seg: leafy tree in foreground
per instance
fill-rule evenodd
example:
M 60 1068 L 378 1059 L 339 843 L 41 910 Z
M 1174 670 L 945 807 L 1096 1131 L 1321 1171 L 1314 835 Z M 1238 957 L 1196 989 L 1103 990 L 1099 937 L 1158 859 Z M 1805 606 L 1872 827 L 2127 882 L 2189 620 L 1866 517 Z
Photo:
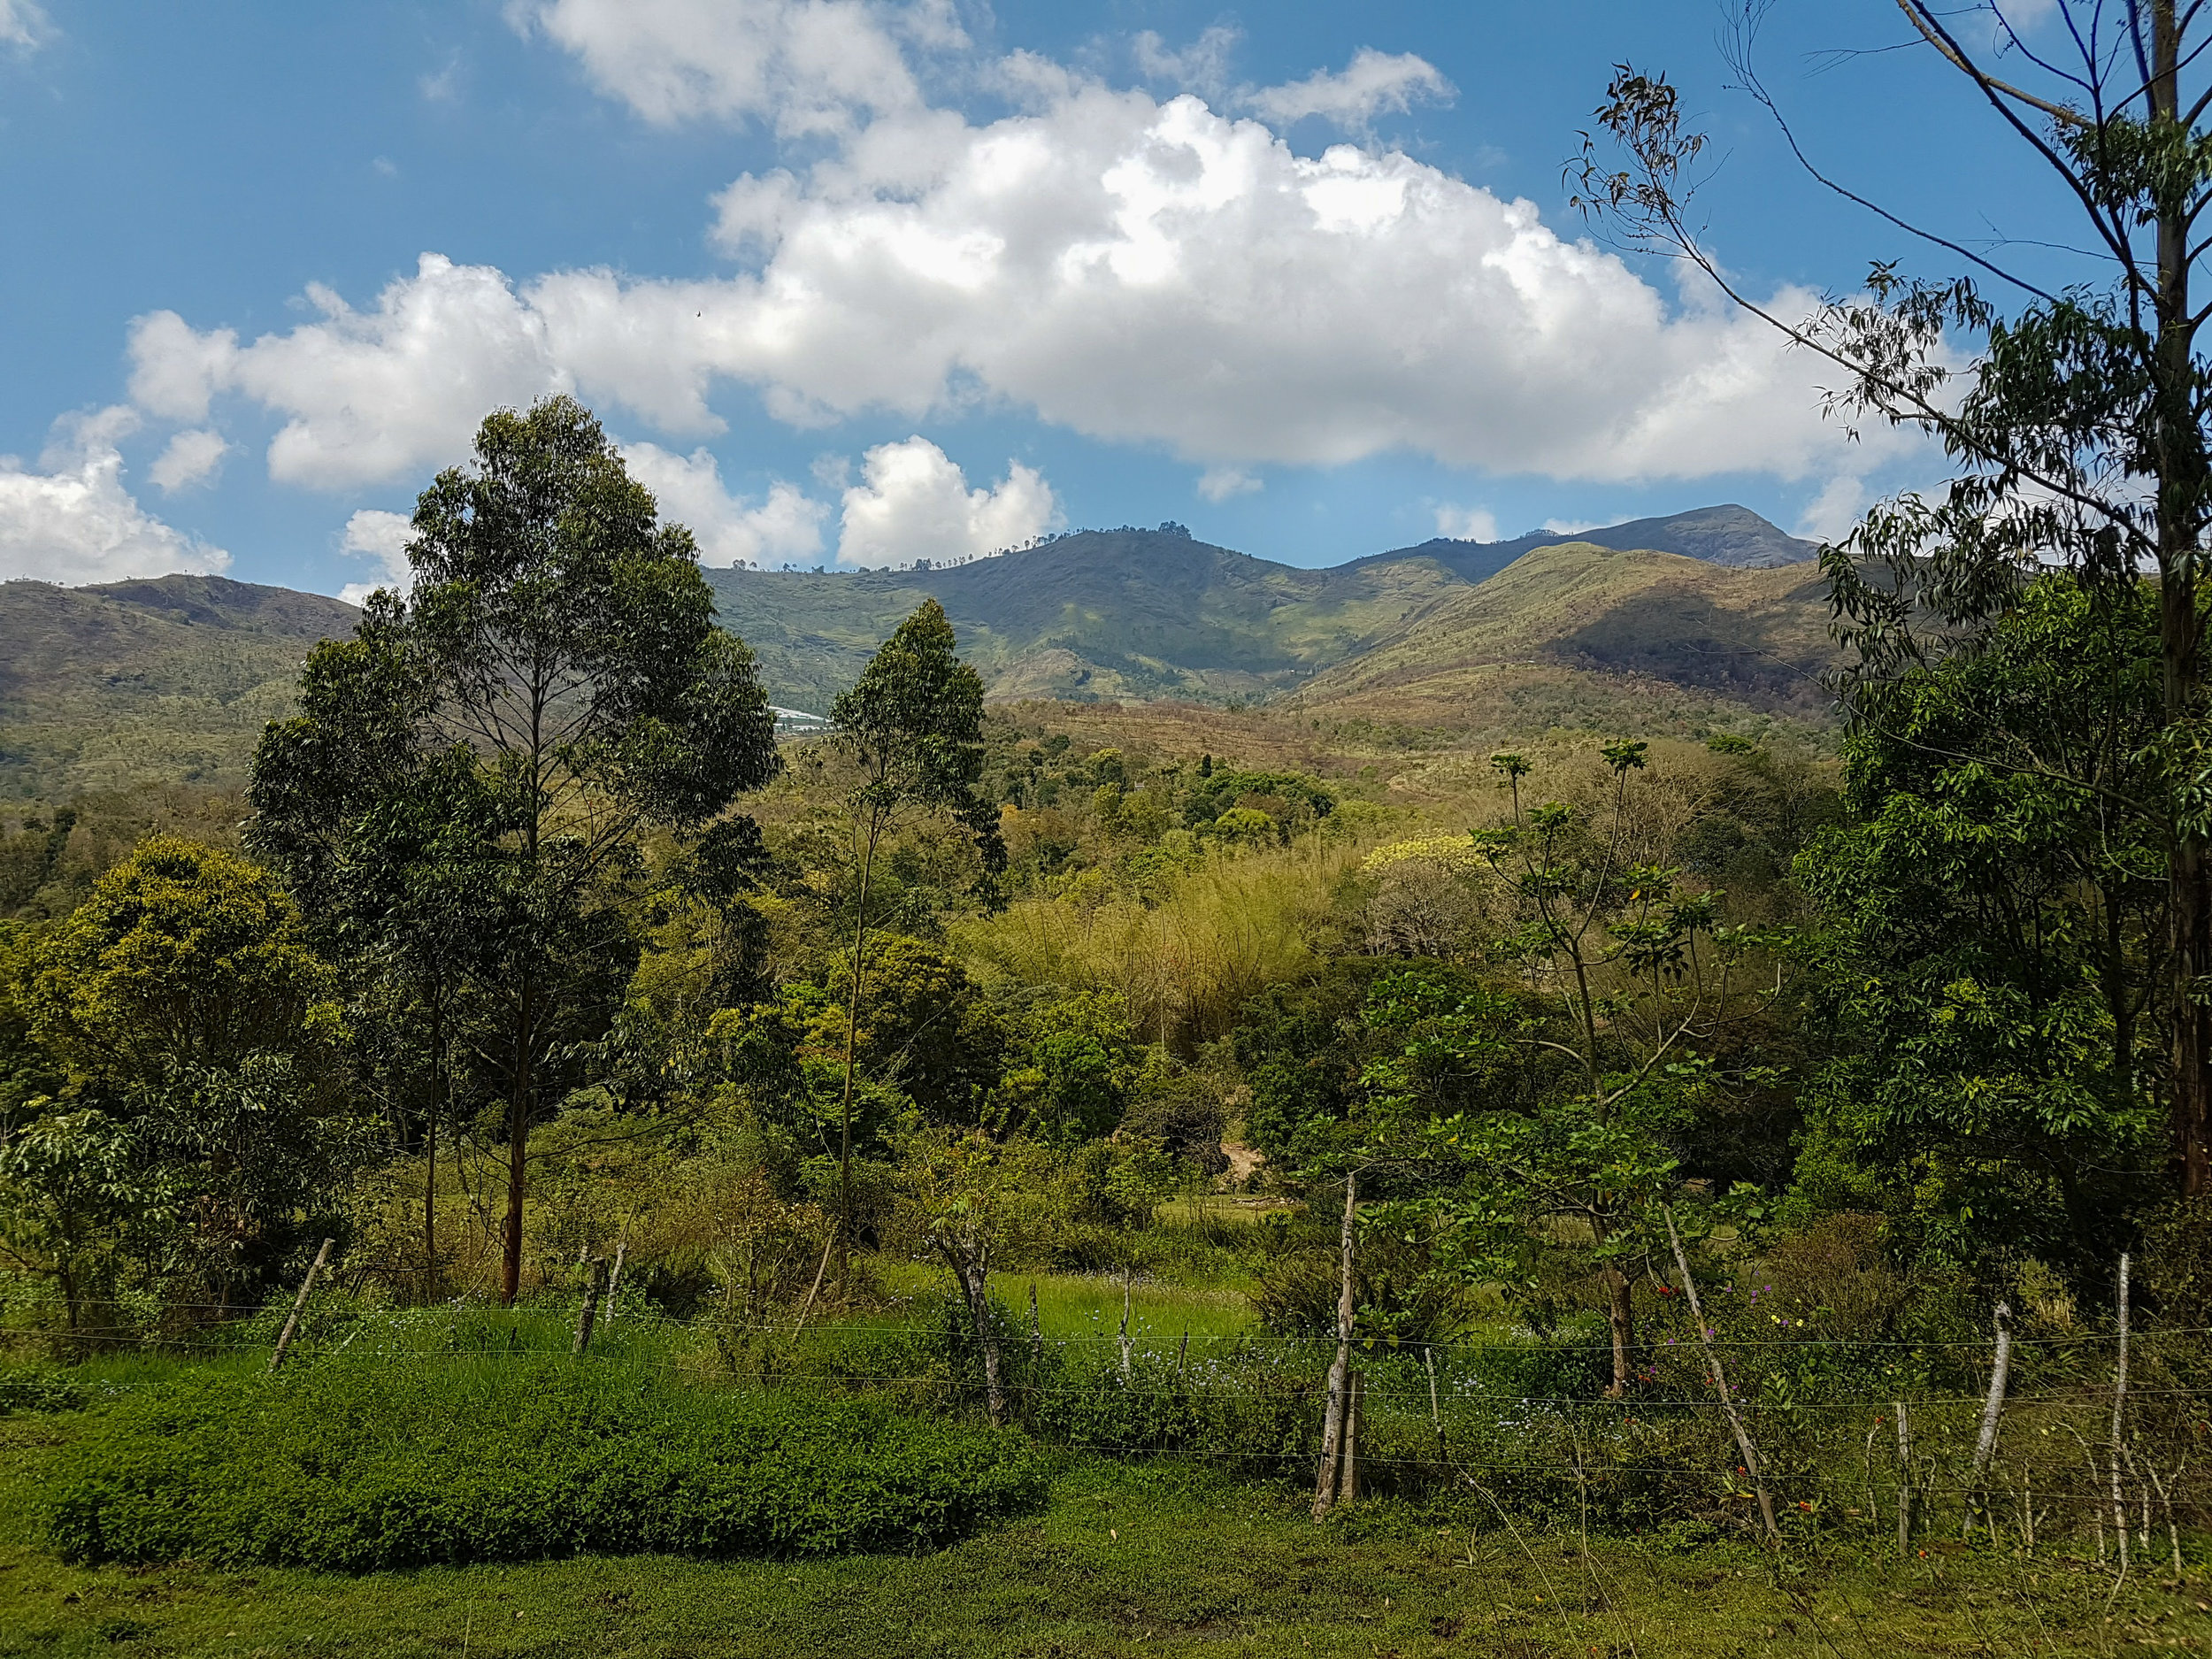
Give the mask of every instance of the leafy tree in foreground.
M 2155 998 L 2170 939 L 2163 856 L 2154 824 L 2131 804 L 2158 792 L 2147 772 L 2161 726 L 2154 596 L 2142 588 L 2101 592 L 2056 572 L 2037 580 L 1976 651 L 1901 674 L 1886 694 L 1885 719 L 1860 726 L 1845 743 L 1852 824 L 1822 836 L 1800 860 L 1801 877 L 1825 918 L 1815 936 L 1816 1009 L 1833 1023 L 1845 1050 L 1817 1079 L 1799 1187 L 1824 1205 L 1887 1210 L 1897 1239 L 1947 1273 L 1989 1267 L 2026 1254 L 2095 1280 L 2121 1248 L 2139 1202 L 2155 1190 L 2159 1139 L 2154 1093 L 2141 1080 L 2160 1064 Z
M 1517 898 L 1524 926 L 1502 953 L 1518 959 L 1533 995 L 1550 1006 L 1554 1019 L 1500 1027 L 1504 1008 L 1490 997 L 1454 1015 L 1452 1024 L 1470 1064 L 1485 1047 L 1510 1042 L 1568 1064 L 1575 1087 L 1539 1089 L 1525 1106 L 1455 1115 L 1442 1139 L 1491 1175 L 1493 1190 L 1479 1207 L 1533 1230 L 1562 1219 L 1588 1230 L 1607 1302 L 1616 1395 L 1630 1386 L 1635 1337 L 1634 1286 L 1656 1244 L 1656 1205 L 1676 1179 L 1675 1150 L 1709 1059 L 1696 1053 L 1741 1000 L 1739 969 L 1752 936 L 1720 922 L 1720 894 L 1684 886 L 1679 871 L 1639 858 L 1628 819 L 1631 777 L 1646 768 L 1647 745 L 1619 741 L 1601 751 L 1612 778 L 1602 820 L 1559 801 L 1525 806 L 1520 787 L 1532 765 L 1517 753 L 1494 756 L 1492 764 L 1512 791 L 1512 825 L 1476 837 Z M 1417 1072 L 1438 1064 L 1417 1044 L 1405 1056 Z M 1454 1038 L 1439 1033 L 1428 1040 L 1452 1053 Z
M 55 1110 L 12 1129 L 0 1142 L 0 1244 L 16 1268 L 53 1279 L 72 1336 L 85 1331 L 88 1299 L 113 1284 L 126 1233 L 167 1219 L 162 1196 L 140 1166 L 130 1132 L 113 1117 L 95 1110 L 67 1111 Z
M 640 868 L 640 837 L 651 826 L 695 833 L 779 770 L 772 721 L 745 646 L 718 627 L 688 531 L 657 521 L 657 506 L 588 411 L 569 397 L 551 397 L 524 412 L 500 411 L 483 421 L 470 464 L 444 471 L 419 499 L 411 523 L 412 596 L 373 604 L 343 694 L 268 730 L 253 769 L 257 841 L 294 872 L 323 856 L 332 866 L 398 861 L 363 887 L 387 896 L 421 866 L 407 848 L 422 838 L 388 822 L 391 802 L 434 767 L 462 764 L 472 774 L 463 818 L 472 832 L 438 856 L 455 877 L 424 890 L 426 927 L 402 927 L 392 954 L 421 968 L 454 905 L 474 916 L 467 973 L 505 1107 L 508 1164 L 501 1293 L 511 1302 L 519 1287 L 530 1129 L 572 1082 L 574 1057 L 611 1023 L 633 945 L 618 900 Z M 370 833 L 381 808 L 387 833 Z
M 228 851 L 156 836 L 99 880 L 90 899 L 40 947 L 29 995 L 34 1033 L 69 1072 L 62 1100 L 26 1105 L 42 1118 L 12 1141 L 7 1174 L 26 1205 L 13 1211 L 19 1225 L 47 1238 L 58 1271 L 119 1208 L 139 1258 L 160 1275 L 186 1282 L 222 1307 L 279 1267 L 308 1215 L 331 1199 L 364 1150 L 342 1086 L 343 1025 L 333 972 L 310 947 L 299 913 L 270 874 Z
M 1004 1420 L 1007 1402 L 1001 1341 L 988 1298 L 988 1275 L 995 1261 L 1025 1247 L 1035 1248 L 1049 1236 L 1059 1217 L 1058 1194 L 1052 1190 L 1045 1148 L 1023 1139 L 997 1142 L 980 1131 L 913 1125 L 900 1148 L 899 1196 L 916 1233 L 953 1272 L 969 1310 L 979 1348 L 989 1417 L 995 1425 Z
M 885 836 L 904 820 L 928 816 L 964 829 L 975 839 L 993 872 L 1005 864 L 996 809 L 978 789 L 984 764 L 981 680 L 956 653 L 955 634 L 941 605 L 932 598 L 902 622 L 832 709 L 833 744 L 858 773 L 846 797 L 856 879 L 840 1125 L 839 1216 L 836 1240 L 841 1263 L 850 1243 L 852 1127 L 861 1001 L 866 983 L 871 884 Z
M 329 1050 L 342 1028 L 335 978 L 310 942 L 297 908 L 269 874 L 233 852 L 157 835 L 99 880 L 90 898 L 41 944 L 28 995 L 33 1033 L 67 1068 L 77 1087 L 120 1096 L 181 1064 L 217 1070 L 235 1068 L 255 1053 Z
M 1913 671 L 1979 642 L 2044 563 L 2061 563 L 2117 610 L 2140 580 L 2154 588 L 2159 761 L 2117 804 L 2143 821 L 2125 841 L 2158 849 L 2166 934 L 2154 983 L 2165 1053 L 2142 1082 L 2170 1104 L 2170 1157 L 2185 1194 L 2212 1194 L 2212 723 L 2202 598 L 2212 519 L 2212 377 L 2200 280 L 2212 179 L 2212 12 L 2176 0 L 2060 0 L 2036 50 L 2021 42 L 1997 7 L 1955 10 L 1927 0 L 1897 0 L 1927 50 L 1958 74 L 1961 95 L 2008 131 L 2070 205 L 2067 223 L 2016 227 L 2002 250 L 1976 253 L 1968 239 L 1881 215 L 1955 273 L 1916 280 L 1886 259 L 1872 265 L 1864 298 L 1832 304 L 1801 325 L 1760 311 L 1800 346 L 1839 370 L 1841 412 L 1914 428 L 1939 441 L 1958 472 L 1933 500 L 1910 495 L 1870 513 L 1855 534 L 1823 555 L 1844 638 L 1861 656 L 1847 692 L 1854 725 L 1894 730 L 1914 700 Z M 1624 229 L 1630 242 L 1692 259 L 1738 303 L 1758 311 L 1703 243 L 1690 198 L 1706 138 L 1684 127 L 1678 93 L 1663 78 L 1621 67 L 1597 116 L 1627 163 L 1613 171 L 1586 142 L 1576 200 Z M 1737 78 L 1780 118 L 1751 60 L 1762 0 L 1738 0 Z M 2091 273 L 2062 287 L 2007 250 L 2063 249 Z M 1947 758 L 2018 770 L 2017 746 L 1993 753 L 1970 745 Z M 2091 782 L 2057 756 L 2035 757 L 2034 769 L 2078 786 Z

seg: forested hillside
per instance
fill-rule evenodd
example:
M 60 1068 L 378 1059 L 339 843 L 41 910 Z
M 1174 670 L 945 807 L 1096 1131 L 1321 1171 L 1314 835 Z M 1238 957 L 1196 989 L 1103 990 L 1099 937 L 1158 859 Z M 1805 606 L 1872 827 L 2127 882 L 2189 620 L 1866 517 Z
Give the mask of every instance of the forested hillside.
M 1286 690 L 1366 650 L 1453 591 L 1489 579 L 1526 552 L 1566 538 L 1534 534 L 1498 544 L 1440 540 L 1319 570 L 1289 566 L 1198 541 L 1172 527 L 1077 532 L 1028 549 L 949 568 L 854 574 L 716 569 L 706 572 L 725 623 L 753 644 L 772 698 L 795 707 L 823 710 L 892 626 L 926 596 L 942 603 L 995 696 L 1076 699 L 1256 698 Z M 1578 534 L 1584 539 L 1613 549 L 1653 549 L 1735 567 L 1804 562 L 1816 551 L 1740 507 L 1723 506 Z
M 1820 679 L 1839 658 L 1828 633 L 1827 583 L 1809 565 L 1736 569 L 1680 556 L 1573 542 L 1532 550 L 1479 586 L 1453 588 L 1301 688 L 1291 701 L 1335 730 L 1396 731 L 1432 746 L 1574 728 L 1682 733 L 1778 718 L 1816 728 L 1833 721 L 1833 698 Z
M 211 577 L 175 576 L 76 588 L 31 581 L 0 583 L 0 795 L 60 801 L 79 791 L 198 783 L 235 789 L 264 725 L 291 707 L 300 664 L 319 641 L 350 633 L 358 615 L 352 606 L 326 597 Z
M 1686 731 L 1763 716 L 1821 724 L 1827 710 L 1809 679 L 1824 661 L 1820 595 L 1804 566 L 1795 579 L 1728 569 L 1724 557 L 1763 557 L 1794 544 L 1743 510 L 1724 507 L 1597 534 L 1707 547 L 1715 558 L 1524 557 L 1502 579 L 1481 560 L 1524 544 L 1436 543 L 1324 570 L 1286 566 L 1163 531 L 1082 531 L 1020 552 L 942 570 L 829 573 L 704 569 L 720 621 L 752 648 L 772 703 L 823 713 L 893 626 L 926 597 L 941 602 L 994 701 L 1297 703 L 1358 750 L 1376 733 L 1426 748 L 1585 726 L 1623 701 L 1659 730 Z M 74 589 L 29 581 L 0 584 L 0 793 L 39 803 L 150 783 L 236 790 L 261 725 L 288 709 L 297 664 L 319 640 L 349 633 L 358 613 L 338 600 L 214 578 L 174 576 Z

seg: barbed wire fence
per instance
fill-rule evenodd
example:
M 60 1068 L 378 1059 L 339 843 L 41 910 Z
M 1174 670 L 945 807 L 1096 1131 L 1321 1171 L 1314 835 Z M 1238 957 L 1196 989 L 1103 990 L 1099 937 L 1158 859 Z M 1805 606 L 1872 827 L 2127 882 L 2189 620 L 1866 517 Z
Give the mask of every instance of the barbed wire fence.
M 279 1300 L 255 1313 L 212 1302 L 14 1295 L 0 1302 L 0 1342 L 16 1361 L 59 1350 L 268 1369 L 288 1305 L 297 1324 L 295 1367 L 473 1368 L 489 1390 L 518 1363 L 572 1363 L 667 1386 L 864 1392 L 921 1410 L 972 1414 L 982 1398 L 982 1349 L 997 1345 L 1016 1420 L 1041 1439 L 1099 1456 L 1167 1457 L 1325 1485 L 1336 1501 L 1386 1493 L 1427 1500 L 1455 1489 L 1502 1522 L 1574 1513 L 1637 1529 L 1687 1524 L 1754 1532 L 1758 1486 L 1766 1485 L 1791 1531 L 1893 1542 L 1899 1555 L 1968 1543 L 2126 1574 L 2138 1563 L 2184 1576 L 2185 1536 L 2212 1515 L 2207 1377 L 2212 1377 L 2212 1326 L 2008 1334 L 2001 1358 L 2016 1384 L 1973 1390 L 1932 1382 L 1992 1352 L 1989 1340 L 1669 1332 L 1647 1342 L 1641 1386 L 1618 1400 L 1601 1396 L 1582 1347 L 1515 1339 L 1393 1343 L 1380 1333 L 1351 1333 L 1357 1379 L 1340 1467 L 1323 1457 L 1325 1372 L 1338 1334 L 1045 1333 L 1034 1319 L 995 1303 L 985 1332 L 954 1297 L 807 1327 L 790 1317 L 669 1320 L 614 1300 L 599 1277 L 592 1292 L 506 1310 L 472 1299 L 403 1310 L 370 1308 L 342 1286 Z M 1716 1387 L 1717 1361 L 1757 1451 L 1743 1456 Z M 81 1387 L 65 1404 L 158 1384 L 157 1367 L 138 1378 Z M 53 1328 L 73 1309 L 76 1328 Z

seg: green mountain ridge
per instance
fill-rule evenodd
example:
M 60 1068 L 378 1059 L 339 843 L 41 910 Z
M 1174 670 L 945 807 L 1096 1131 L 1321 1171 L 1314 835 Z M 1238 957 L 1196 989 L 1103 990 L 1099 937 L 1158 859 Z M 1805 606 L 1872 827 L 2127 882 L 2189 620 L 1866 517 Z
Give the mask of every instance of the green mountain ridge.
M 705 570 L 724 623 L 754 648 L 772 703 L 822 712 L 902 618 L 929 596 L 940 599 L 995 699 L 1119 702 L 1267 700 L 1429 734 L 1423 740 L 1585 723 L 1624 699 L 1678 726 L 1759 715 L 1816 721 L 1825 717 L 1811 678 L 1826 664 L 1825 608 L 1811 568 L 1780 556 L 1803 547 L 1741 508 L 1724 507 L 1589 534 L 1568 542 L 1433 542 L 1320 570 L 1289 566 L 1194 540 L 1175 529 L 1082 531 L 1015 553 L 941 569 L 845 573 Z M 73 589 L 30 580 L 0 584 L 0 794 L 20 799 L 176 781 L 237 787 L 263 724 L 288 710 L 298 664 L 320 638 L 349 633 L 359 613 L 339 600 L 214 577 L 172 576 Z M 1660 551 L 1609 545 L 1641 537 L 1674 545 Z M 1486 563 L 1520 548 L 1494 572 Z
M 1450 590 L 1353 657 L 1303 685 L 1290 702 L 1339 721 L 1475 738 L 1607 723 L 1658 733 L 1778 718 L 1817 726 L 1834 718 L 1820 677 L 1836 663 L 1825 583 L 1810 565 L 1724 566 L 1682 555 L 1575 541 L 1532 549 L 1486 581 Z
M 725 624 L 753 644 L 775 702 L 823 710 L 892 628 L 926 596 L 940 600 L 995 696 L 1091 700 L 1220 699 L 1279 695 L 1362 654 L 1440 600 L 1487 580 L 1532 550 L 1571 540 L 1621 550 L 1650 549 L 1727 568 L 1782 567 L 1811 559 L 1818 550 L 1740 506 L 1728 504 L 1563 537 L 1540 532 L 1494 544 L 1440 539 L 1325 568 L 1293 567 L 1194 540 L 1177 530 L 1085 530 L 1036 547 L 943 569 L 840 572 L 707 570 Z
M 1160 531 L 1081 531 L 1033 549 L 939 570 L 828 573 L 707 570 L 724 623 L 753 646 L 776 702 L 823 710 L 896 624 L 926 597 L 937 597 L 995 696 L 1136 699 L 1262 695 L 1294 684 L 1356 651 L 1460 581 L 1429 559 L 1398 560 L 1366 568 L 1300 569 Z

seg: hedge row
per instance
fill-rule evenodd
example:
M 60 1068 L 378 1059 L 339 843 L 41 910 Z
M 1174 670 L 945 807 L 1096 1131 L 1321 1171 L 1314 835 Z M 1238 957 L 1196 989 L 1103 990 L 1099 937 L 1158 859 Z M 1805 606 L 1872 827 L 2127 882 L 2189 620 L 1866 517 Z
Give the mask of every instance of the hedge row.
M 600 1369 L 532 1356 L 502 1364 L 324 1365 L 271 1379 L 204 1376 L 137 1395 L 101 1414 L 58 1460 L 46 1517 L 50 1544 L 70 1560 L 142 1563 L 188 1558 L 227 1567 L 261 1563 L 349 1571 L 598 1553 L 788 1556 L 936 1547 L 1042 1502 L 1046 1470 L 1023 1440 L 856 1399 L 749 1394 L 675 1386 L 647 1368 Z

